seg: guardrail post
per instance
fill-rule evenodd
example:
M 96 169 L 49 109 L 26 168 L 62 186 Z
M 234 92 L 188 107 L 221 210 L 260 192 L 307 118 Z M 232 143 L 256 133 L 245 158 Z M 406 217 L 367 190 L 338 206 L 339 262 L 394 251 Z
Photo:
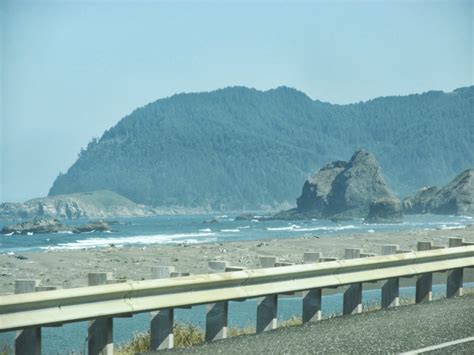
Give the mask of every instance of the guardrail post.
M 464 272 L 463 268 L 458 268 L 453 270 L 449 271 L 447 278 L 447 297 L 449 298 L 457 296 L 463 296 L 463 276 Z M 449 247 L 460 247 L 464 245 L 464 242 L 462 238 L 449 238 Z
M 107 317 L 100 317 L 89 322 L 88 333 L 88 355 L 113 355 L 113 318 Z M 88 273 L 88 285 L 93 286 L 107 284 L 112 280 L 112 273 L 108 272 L 104 272 L 100 273 Z
M 343 315 L 354 314 L 362 312 L 362 283 L 356 283 L 350 285 L 344 293 L 343 298 Z M 350 259 L 359 258 L 361 253 L 361 249 L 354 248 L 356 249 L 345 249 L 345 259 Z
M 33 328 L 29 328 L 17 331 L 15 339 L 15 355 L 41 355 L 41 327 L 35 327 Z M 15 294 L 19 294 L 26 293 L 35 292 L 37 287 L 39 284 L 39 280 L 15 280 Z
M 399 306 L 399 278 L 392 278 L 385 281 L 382 286 L 382 292 L 381 307 L 386 308 Z M 389 255 L 396 254 L 399 248 L 399 245 L 382 245 L 382 255 Z
M 228 302 L 224 301 L 208 305 L 207 309 L 206 320 L 206 324 L 205 341 L 212 341 L 227 338 L 228 324 Z M 208 261 L 208 273 L 214 273 L 225 272 L 229 262 L 223 261 Z
M 277 315 L 278 295 L 270 295 L 265 297 L 257 299 L 257 312 L 256 333 L 261 333 L 265 331 L 272 330 L 277 328 Z M 260 258 L 260 264 L 262 268 L 268 268 L 275 267 L 276 261 L 276 257 L 270 256 L 264 256 Z
M 160 310 L 155 312 L 151 312 L 150 335 L 150 351 L 169 349 L 174 348 L 174 336 L 173 332 L 174 318 L 174 312 L 173 308 Z M 174 266 L 156 266 L 152 268 L 152 279 L 162 279 L 171 277 L 171 273 L 175 271 Z
M 432 273 L 425 273 L 417 276 L 416 287 L 416 294 L 415 301 L 416 303 L 429 302 L 432 300 L 432 283 L 433 277 Z M 431 250 L 432 242 L 417 242 L 417 250 L 420 251 Z
M 321 314 L 322 292 L 321 288 L 315 288 L 303 292 L 303 301 L 302 318 L 302 322 L 304 323 L 321 320 Z M 319 262 L 320 256 L 321 258 L 321 253 L 317 252 L 305 252 L 303 258 L 305 264 L 315 263 Z

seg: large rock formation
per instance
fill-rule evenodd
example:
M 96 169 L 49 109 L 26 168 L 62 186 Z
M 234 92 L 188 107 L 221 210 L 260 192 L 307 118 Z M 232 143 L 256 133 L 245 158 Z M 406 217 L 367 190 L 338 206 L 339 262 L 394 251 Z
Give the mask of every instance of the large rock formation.
M 105 191 L 99 191 L 79 193 L 67 195 L 61 195 L 43 198 L 32 199 L 23 203 L 4 203 L 0 204 L 0 219 L 7 220 L 29 219 L 43 217 L 65 219 L 92 218 L 146 216 L 154 214 L 153 210 L 143 205 L 139 205 L 116 193 L 103 190 Z
M 397 199 L 386 198 L 371 202 L 369 206 L 369 212 L 367 218 L 363 221 L 366 223 L 401 223 L 403 219 L 402 207 L 400 201 Z
M 422 214 L 426 213 L 441 214 L 474 215 L 474 167 L 463 172 L 458 175 L 449 183 L 445 186 L 441 188 L 435 186 L 423 188 L 413 196 L 407 197 L 403 202 L 403 209 L 406 214 Z
M 8 235 L 19 234 L 28 235 L 64 232 L 77 233 L 83 233 L 97 231 L 109 231 L 111 226 L 105 221 L 101 220 L 77 226 L 71 226 L 61 223 L 58 219 L 44 218 L 38 218 L 33 220 L 28 221 L 12 225 L 4 226 L 0 232 L 0 234 L 4 234 Z
M 297 200 L 297 208 L 277 214 L 274 218 L 318 218 L 349 219 L 359 217 L 366 217 L 371 203 L 378 200 L 384 200 L 398 201 L 394 195 L 387 186 L 382 176 L 379 165 L 373 155 L 363 150 L 360 150 L 354 153 L 350 161 L 335 161 L 325 166 L 307 180 L 304 185 L 301 196 Z

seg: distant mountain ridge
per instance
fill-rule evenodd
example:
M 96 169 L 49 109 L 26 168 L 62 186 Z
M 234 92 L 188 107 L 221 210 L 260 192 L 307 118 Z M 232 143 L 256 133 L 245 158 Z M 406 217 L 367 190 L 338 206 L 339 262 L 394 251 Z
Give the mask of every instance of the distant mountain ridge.
M 421 186 L 445 184 L 460 171 L 474 165 L 474 85 L 447 93 L 437 91 L 405 96 L 384 97 L 356 104 L 336 105 L 313 100 L 300 91 L 286 87 L 263 91 L 241 87 L 234 87 L 203 93 L 180 94 L 153 102 L 134 111 L 104 133 L 100 139 L 92 141 L 66 173 L 58 176 L 50 190 L 49 195 L 108 189 L 139 203 L 163 207 L 179 206 L 209 210 L 234 210 L 274 208 L 286 203 L 290 206 L 299 194 L 301 185 L 311 173 L 326 162 L 341 159 L 361 148 L 367 149 L 376 155 L 388 183 L 399 196 L 418 190 Z

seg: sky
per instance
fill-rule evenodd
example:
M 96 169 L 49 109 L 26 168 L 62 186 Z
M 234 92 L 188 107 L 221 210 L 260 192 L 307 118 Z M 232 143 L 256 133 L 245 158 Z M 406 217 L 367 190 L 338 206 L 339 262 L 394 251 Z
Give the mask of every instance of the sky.
M 342 104 L 363 101 L 380 96 L 403 95 L 434 90 L 451 91 L 456 88 L 473 85 L 473 61 L 474 1 L 269 1 L 84 1 L 0 0 L 0 201 L 18 202 L 35 197 L 45 196 L 59 172 L 65 172 L 74 163 L 81 148 L 136 108 L 155 100 L 181 92 L 208 91 L 229 86 L 242 85 L 264 90 L 284 85 L 299 89 L 314 99 Z

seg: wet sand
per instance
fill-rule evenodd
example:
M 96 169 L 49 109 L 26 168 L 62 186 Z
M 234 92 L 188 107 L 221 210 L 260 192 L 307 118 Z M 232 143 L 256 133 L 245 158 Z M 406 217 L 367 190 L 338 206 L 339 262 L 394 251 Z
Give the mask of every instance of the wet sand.
M 338 236 L 317 236 L 256 241 L 244 241 L 220 243 L 165 245 L 158 244 L 154 245 L 117 248 L 111 247 L 98 249 L 76 250 L 61 250 L 21 254 L 22 258 L 18 258 L 19 255 L 0 255 L 0 293 L 13 293 L 15 279 L 41 279 L 41 285 L 49 285 L 67 288 L 83 286 L 87 285 L 87 273 L 92 272 L 113 272 L 114 278 L 121 279 L 141 280 L 151 278 L 151 267 L 159 265 L 175 266 L 177 271 L 195 274 L 207 273 L 207 262 L 213 260 L 228 260 L 231 265 L 252 268 L 258 267 L 259 256 L 274 255 L 281 261 L 301 263 L 305 251 L 320 251 L 325 256 L 332 256 L 343 258 L 345 248 L 361 248 L 366 252 L 380 254 L 382 244 L 399 244 L 401 249 L 415 250 L 417 241 L 431 241 L 436 245 L 448 246 L 448 237 L 461 237 L 470 242 L 474 242 L 474 225 L 469 225 L 465 229 L 443 230 L 418 230 L 388 233 L 373 233 Z M 466 269 L 465 281 L 474 281 L 474 269 Z M 435 274 L 435 283 L 445 283 L 445 274 Z M 408 279 L 407 284 L 412 285 Z

